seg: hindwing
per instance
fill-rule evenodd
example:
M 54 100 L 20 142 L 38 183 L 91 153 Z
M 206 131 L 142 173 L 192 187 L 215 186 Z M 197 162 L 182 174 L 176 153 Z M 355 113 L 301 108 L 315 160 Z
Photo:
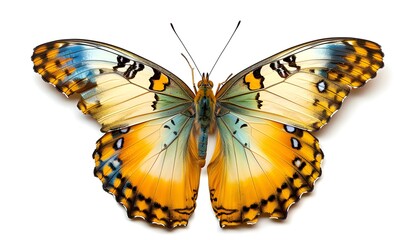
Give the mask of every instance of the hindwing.
M 212 206 L 219 220 L 222 227 L 256 223 L 260 214 L 266 214 L 272 218 L 285 219 L 290 206 L 297 201 L 304 193 L 312 191 L 315 182 L 321 174 L 320 164 L 323 158 L 323 154 L 319 146 L 318 140 L 308 132 L 294 127 L 267 120 L 234 113 L 230 113 L 217 118 L 218 128 L 217 142 L 212 160 L 208 167 L 209 184 Z

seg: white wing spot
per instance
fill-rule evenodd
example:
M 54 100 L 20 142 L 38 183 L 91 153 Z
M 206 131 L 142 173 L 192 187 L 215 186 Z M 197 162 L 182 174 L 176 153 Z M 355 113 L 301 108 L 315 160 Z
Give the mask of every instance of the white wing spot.
M 296 138 L 292 138 L 291 140 L 292 146 L 293 148 L 298 149 L 299 147 L 299 142 Z
M 121 149 L 123 145 L 123 138 L 121 138 L 117 140 L 116 143 L 116 147 L 117 149 Z
M 297 168 L 301 166 L 301 160 L 300 159 L 296 159 L 294 162 L 294 163 Z
M 326 90 L 326 84 L 324 80 L 320 80 L 322 81 L 318 82 L 317 87 L 319 92 L 322 92 Z
M 291 133 L 295 132 L 295 128 L 293 126 L 285 125 L 285 128 L 287 132 Z
M 120 165 L 120 161 L 117 159 L 112 162 L 112 163 L 115 168 L 118 168 Z

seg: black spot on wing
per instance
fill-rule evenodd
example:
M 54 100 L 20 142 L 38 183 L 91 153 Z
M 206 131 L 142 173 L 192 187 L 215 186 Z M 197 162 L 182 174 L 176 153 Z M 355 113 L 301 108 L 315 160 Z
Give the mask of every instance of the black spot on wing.
M 262 104 L 263 102 L 264 101 L 260 100 L 260 95 L 259 91 L 256 95 L 255 100 L 257 101 L 257 105 L 258 109 L 262 109 L 260 108 L 264 105 Z
M 118 70 L 118 68 L 122 68 L 126 66 L 126 64 L 131 60 L 122 56 L 117 56 L 117 65 L 113 67 L 114 70 Z
M 154 112 L 157 108 L 157 103 L 159 100 L 159 98 L 157 94 L 155 94 L 154 97 L 155 101 L 153 101 L 151 106 L 153 109 Z
M 300 70 L 302 68 L 296 64 L 296 57 L 295 55 L 291 55 L 286 57 L 282 60 L 287 63 L 288 63 L 289 66 L 298 69 L 296 70 Z
M 288 78 L 292 73 L 291 71 L 287 69 L 286 65 L 288 62 L 288 66 L 296 69 L 292 71 L 297 71 L 302 68 L 295 63 L 296 58 L 295 55 L 291 55 L 281 60 L 285 62 L 286 63 L 281 63 L 280 59 L 275 62 L 270 64 L 270 68 L 277 72 L 280 77 L 283 78 Z
M 129 68 L 128 68 L 124 74 L 124 77 L 128 79 L 132 79 L 135 78 L 136 74 L 144 69 L 144 65 L 135 61 L 134 62 Z

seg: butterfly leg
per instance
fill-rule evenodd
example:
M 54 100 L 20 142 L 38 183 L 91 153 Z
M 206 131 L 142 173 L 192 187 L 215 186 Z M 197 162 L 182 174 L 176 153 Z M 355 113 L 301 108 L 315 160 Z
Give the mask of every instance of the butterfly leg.
M 197 93 L 197 90 L 194 77 L 194 69 L 191 65 L 187 58 L 186 58 L 184 54 L 181 54 L 184 58 L 188 64 L 191 70 L 192 78 L 192 82 L 193 88 L 195 93 Z
M 216 95 L 218 91 L 221 87 L 223 85 L 233 76 L 232 72 L 226 79 L 225 81 L 219 83 L 217 88 L 215 94 Z

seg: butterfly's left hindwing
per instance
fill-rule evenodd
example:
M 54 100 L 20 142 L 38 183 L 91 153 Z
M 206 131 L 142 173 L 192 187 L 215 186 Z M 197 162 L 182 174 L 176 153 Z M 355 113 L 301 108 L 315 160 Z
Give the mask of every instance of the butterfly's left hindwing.
M 48 43 L 36 47 L 32 57 L 35 71 L 39 73 L 45 81 L 55 86 L 59 91 L 68 96 L 77 93 L 81 96 L 78 106 L 81 111 L 94 117 L 103 127 L 103 131 L 112 130 L 122 128 L 157 118 L 169 116 L 182 112 L 192 105 L 194 94 L 180 79 L 168 71 L 144 58 L 117 47 L 103 43 L 86 40 L 77 40 L 61 40 Z
M 198 189 L 201 165 L 197 160 L 197 153 L 195 135 L 191 134 L 193 125 L 193 118 L 179 113 L 175 117 L 157 119 L 105 134 L 98 142 L 94 156 L 96 165 L 94 174 L 103 182 L 103 188 L 115 196 L 117 201 L 125 207 L 130 218 L 142 218 L 150 222 L 168 227 L 185 226 L 194 210 Z

